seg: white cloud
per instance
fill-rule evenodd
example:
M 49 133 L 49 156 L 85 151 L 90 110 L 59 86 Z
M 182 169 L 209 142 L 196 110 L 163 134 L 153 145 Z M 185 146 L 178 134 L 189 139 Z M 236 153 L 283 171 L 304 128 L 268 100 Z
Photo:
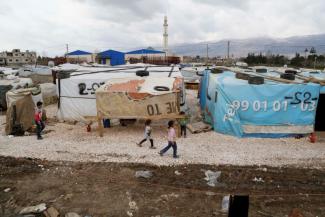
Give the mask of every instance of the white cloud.
M 285 1 L 277 0 L 249 0 L 245 1 L 239 0 L 154 0 L 141 0 L 137 1 L 129 0 L 32 0 L 28 1 L 16 0 L 0 2 L 0 49 L 3 50 L 16 48 L 36 50 L 41 54 L 45 52 L 50 55 L 62 55 L 65 51 L 65 44 L 69 43 L 71 49 L 82 49 L 90 51 L 114 48 L 122 51 L 141 46 L 155 46 L 159 48 L 162 43 L 162 29 L 163 16 L 167 13 L 169 21 L 169 40 L 171 44 L 205 41 L 213 41 L 223 39 L 267 36 L 274 37 L 284 37 L 296 35 L 304 35 L 324 33 L 325 19 L 325 2 L 321 0 L 289 0 Z

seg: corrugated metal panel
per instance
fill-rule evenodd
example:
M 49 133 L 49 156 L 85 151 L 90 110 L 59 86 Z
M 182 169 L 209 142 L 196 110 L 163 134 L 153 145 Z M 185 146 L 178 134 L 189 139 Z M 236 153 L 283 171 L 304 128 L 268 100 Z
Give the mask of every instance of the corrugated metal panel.
M 113 50 L 106 50 L 108 51 L 104 51 L 98 54 L 98 57 L 101 59 L 105 59 L 109 58 L 110 59 L 110 63 L 112 66 L 125 64 L 125 60 L 124 53 L 122 52 L 117 51 Z
M 76 50 L 76 51 L 71 52 L 66 55 L 89 55 L 92 53 L 80 50 Z
M 139 50 L 132 51 L 125 53 L 128 54 L 155 54 L 164 53 L 166 52 L 155 50 L 145 49 L 141 49 Z

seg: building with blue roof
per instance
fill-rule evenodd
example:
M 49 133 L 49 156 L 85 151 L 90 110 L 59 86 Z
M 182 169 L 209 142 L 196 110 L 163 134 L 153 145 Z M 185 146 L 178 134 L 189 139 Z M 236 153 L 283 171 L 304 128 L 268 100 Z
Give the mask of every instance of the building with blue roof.
M 151 49 L 139 49 L 141 50 L 136 50 L 125 53 L 128 54 L 135 54 L 140 55 L 138 54 L 143 55 L 157 54 L 161 54 L 165 55 L 165 52 Z
M 143 62 L 147 62 L 154 59 L 163 59 L 166 57 L 166 53 L 162 51 L 156 50 L 150 48 L 148 49 L 141 49 L 127 52 L 125 55 L 125 59 L 126 61 L 131 63 L 135 63 L 138 61 Z
M 72 63 L 80 63 L 85 62 L 87 63 L 94 62 L 95 58 L 93 57 L 95 57 L 92 53 L 85 51 L 80 50 L 77 50 L 70 52 L 66 54 L 66 56 L 67 62 Z
M 122 52 L 114 50 L 107 50 L 102 52 L 101 52 L 97 54 L 96 61 L 100 64 L 110 65 L 113 66 L 117 65 L 121 65 L 125 64 L 125 54 Z

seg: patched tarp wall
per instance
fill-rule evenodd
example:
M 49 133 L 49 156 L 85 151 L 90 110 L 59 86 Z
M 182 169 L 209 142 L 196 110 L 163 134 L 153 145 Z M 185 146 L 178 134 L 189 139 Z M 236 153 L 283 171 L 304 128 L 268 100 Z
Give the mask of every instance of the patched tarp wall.
M 215 131 L 240 137 L 245 136 L 255 136 L 278 137 L 290 134 L 300 134 L 309 133 L 314 131 L 315 115 L 321 86 L 313 83 L 301 84 L 285 84 L 266 81 L 264 85 L 249 85 L 246 80 L 236 79 L 233 72 L 224 72 L 221 74 L 213 74 L 206 70 L 202 79 L 200 94 L 200 104 L 206 121 L 212 125 Z
M 6 124 L 5 131 L 7 135 L 11 133 L 13 125 L 16 123 L 14 122 L 21 124 L 23 128 L 25 131 L 31 128 L 34 122 L 35 105 L 32 98 L 32 94 L 30 93 L 23 93 L 18 95 L 20 97 L 16 97 L 14 101 L 11 101 L 10 105 L 8 108 L 6 118 Z M 14 114 L 14 104 L 16 107 L 16 114 Z
M 73 120 L 86 122 L 85 117 L 94 117 L 97 115 L 96 102 L 96 98 L 95 94 L 96 90 L 110 80 L 119 78 L 123 79 L 136 78 L 141 78 L 135 74 L 137 70 L 143 70 L 144 68 L 129 69 L 117 68 L 112 71 L 104 72 L 100 73 L 96 72 L 89 73 L 90 68 L 81 72 L 72 73 L 70 78 L 57 80 L 57 91 L 59 98 L 59 108 L 57 116 L 61 120 Z M 171 71 L 172 67 L 150 67 L 146 69 L 150 72 L 148 77 L 163 78 L 171 77 L 169 78 L 182 78 L 182 76 L 178 69 L 179 68 L 174 68 L 172 73 Z M 185 88 L 182 82 L 181 102 L 181 106 L 185 104 Z M 105 69 L 96 69 L 100 71 Z
M 136 118 L 167 117 L 173 115 L 177 115 L 179 112 L 179 93 L 178 89 L 183 79 L 167 78 L 142 78 L 140 79 L 132 79 L 128 80 L 124 79 L 112 79 L 96 91 L 96 100 L 98 113 L 106 117 L 113 118 Z M 155 90 L 155 87 L 161 87 L 163 86 L 166 90 Z

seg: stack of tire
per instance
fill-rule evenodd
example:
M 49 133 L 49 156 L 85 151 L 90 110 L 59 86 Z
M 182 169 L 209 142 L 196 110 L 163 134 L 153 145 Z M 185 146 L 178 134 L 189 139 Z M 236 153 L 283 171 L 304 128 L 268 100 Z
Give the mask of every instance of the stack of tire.
M 236 76 L 234 76 L 238 79 L 247 80 L 249 85 L 250 84 L 259 85 L 264 84 L 264 78 L 259 76 L 252 76 L 248 74 L 244 73 L 236 73 Z
M 57 72 L 57 78 L 62 79 L 70 78 L 70 76 L 71 72 L 69 71 L 61 71 Z
M 295 74 L 298 72 L 291 70 L 286 70 L 285 73 L 282 74 L 281 73 L 280 78 L 288 80 L 293 80 L 291 81 L 295 80 Z

